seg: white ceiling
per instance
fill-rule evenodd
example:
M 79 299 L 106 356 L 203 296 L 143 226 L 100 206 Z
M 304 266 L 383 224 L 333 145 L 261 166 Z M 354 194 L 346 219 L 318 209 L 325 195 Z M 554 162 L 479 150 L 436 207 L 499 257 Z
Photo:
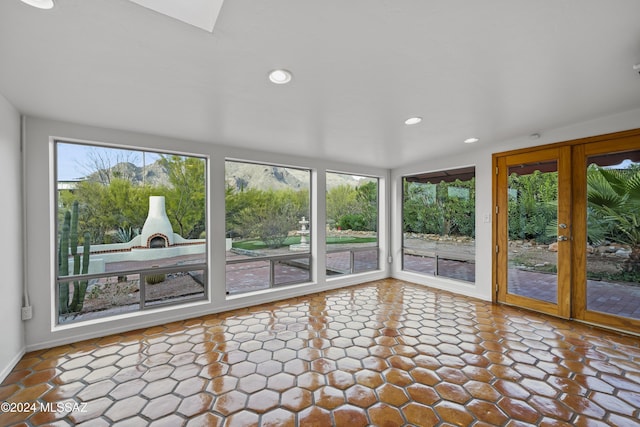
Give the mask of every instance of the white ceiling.
M 640 107 L 640 75 L 631 67 L 640 61 L 640 0 L 322 0 L 227 0 L 222 7 L 212 34 L 125 0 L 57 0 L 55 9 L 44 11 L 27 6 L 18 0 L 0 0 L 0 91 L 18 110 L 29 115 L 201 141 L 345 161 L 390 168 L 433 156 L 452 155 L 467 148 L 462 141 L 473 135 L 484 145 Z M 267 72 L 280 66 L 294 72 L 291 84 L 277 87 L 267 81 Z M 410 127 L 402 124 L 409 116 L 423 116 L 423 123 Z

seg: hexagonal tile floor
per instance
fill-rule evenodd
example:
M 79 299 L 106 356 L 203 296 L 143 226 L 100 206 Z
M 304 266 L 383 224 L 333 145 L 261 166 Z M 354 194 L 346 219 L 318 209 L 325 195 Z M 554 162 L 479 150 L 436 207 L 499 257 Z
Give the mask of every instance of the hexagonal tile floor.
M 0 401 L 4 401 L 0 425 L 173 426 L 438 426 L 640 426 L 640 338 L 625 336 L 566 321 L 389 279 L 255 307 L 202 317 L 27 354 L 0 386 Z

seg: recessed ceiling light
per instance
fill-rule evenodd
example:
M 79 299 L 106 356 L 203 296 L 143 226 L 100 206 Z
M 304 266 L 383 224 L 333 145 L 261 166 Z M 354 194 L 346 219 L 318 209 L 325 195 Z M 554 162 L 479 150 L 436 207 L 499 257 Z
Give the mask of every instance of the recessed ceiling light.
M 473 143 L 478 142 L 479 140 L 478 138 L 472 137 L 473 138 L 469 138 L 465 140 L 464 139 L 464 143 L 470 144 Z
M 284 84 L 289 83 L 292 79 L 292 74 L 288 70 L 282 69 L 277 69 L 269 72 L 269 79 L 272 83 L 277 84 Z
M 419 123 L 423 120 L 422 119 L 421 117 L 412 117 L 407 119 L 406 119 L 404 123 L 407 125 L 414 125 Z
M 20 0 L 23 2 L 31 6 L 42 9 L 50 9 L 54 7 L 54 3 L 53 0 Z

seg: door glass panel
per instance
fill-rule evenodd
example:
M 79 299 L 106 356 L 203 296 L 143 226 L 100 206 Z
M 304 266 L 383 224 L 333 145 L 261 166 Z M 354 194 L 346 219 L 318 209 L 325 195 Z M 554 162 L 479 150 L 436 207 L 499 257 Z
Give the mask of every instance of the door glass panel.
M 588 157 L 587 178 L 587 246 L 586 250 L 587 288 L 587 310 L 601 312 L 640 320 L 640 151 L 626 152 Z
M 508 191 L 508 293 L 557 304 L 557 290 L 558 286 L 557 275 L 558 257 L 557 228 L 558 210 L 557 206 L 558 194 L 558 168 L 557 161 L 553 161 L 512 166 L 509 168 Z

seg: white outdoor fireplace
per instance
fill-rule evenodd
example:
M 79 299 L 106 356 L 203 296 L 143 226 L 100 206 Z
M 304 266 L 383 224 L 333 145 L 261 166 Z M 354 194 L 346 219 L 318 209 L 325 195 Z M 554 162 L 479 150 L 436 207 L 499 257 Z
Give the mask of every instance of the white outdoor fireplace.
M 167 216 L 165 208 L 165 196 L 151 196 L 149 199 L 149 209 L 147 218 L 143 226 L 140 238 L 140 245 L 147 248 L 162 248 L 171 246 L 175 244 L 173 230 L 170 222 Z

